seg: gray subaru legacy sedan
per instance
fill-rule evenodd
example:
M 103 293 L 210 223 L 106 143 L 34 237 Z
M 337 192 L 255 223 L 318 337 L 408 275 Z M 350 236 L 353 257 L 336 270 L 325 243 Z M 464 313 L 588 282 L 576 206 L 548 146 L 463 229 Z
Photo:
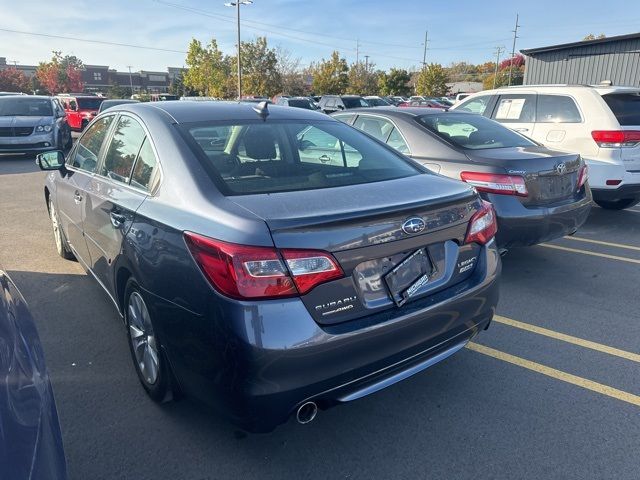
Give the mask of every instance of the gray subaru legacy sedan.
M 153 104 L 120 105 L 97 115 L 65 159 L 61 152 L 42 153 L 37 160 L 42 170 L 49 170 L 43 190 L 59 255 L 77 259 L 107 292 L 127 329 L 132 359 L 142 386 L 154 400 L 163 402 L 184 394 L 211 404 L 233 422 L 250 431 L 269 431 L 293 416 L 302 424 L 313 420 L 319 410 L 358 399 L 419 372 L 456 352 L 490 323 L 498 300 L 499 256 L 495 245 L 496 221 L 493 209 L 467 184 L 430 173 L 395 150 L 334 119 L 305 109 L 225 102 L 165 102 Z

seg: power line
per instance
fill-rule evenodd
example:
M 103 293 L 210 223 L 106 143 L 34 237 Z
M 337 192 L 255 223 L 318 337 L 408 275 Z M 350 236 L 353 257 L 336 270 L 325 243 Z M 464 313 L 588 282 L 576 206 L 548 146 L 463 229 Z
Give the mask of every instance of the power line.
M 3 28 L 0 28 L 0 31 L 11 33 L 22 34 L 26 35 L 53 38 L 83 42 L 106 45 L 127 47 L 174 53 L 186 54 L 188 52 L 178 50 L 131 44 L 113 42 L 74 37 L 59 35 L 22 31 Z

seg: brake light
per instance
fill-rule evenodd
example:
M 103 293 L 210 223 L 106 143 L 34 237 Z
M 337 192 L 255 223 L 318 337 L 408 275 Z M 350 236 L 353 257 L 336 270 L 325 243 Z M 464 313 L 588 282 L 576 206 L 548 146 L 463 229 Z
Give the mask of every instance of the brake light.
M 584 164 L 579 171 L 578 180 L 577 190 L 580 190 L 585 184 L 588 178 L 588 168 L 586 164 Z
M 524 178 L 521 176 L 478 172 L 471 172 L 465 171 L 460 174 L 462 180 L 474 186 L 478 191 L 497 194 L 522 196 L 524 197 L 528 196 L 528 192 L 526 186 Z
M 482 208 L 474 214 L 470 221 L 467 233 L 465 239 L 465 244 L 476 242 L 480 244 L 486 244 L 497 234 L 497 221 L 494 209 L 491 203 L 483 200 L 482 203 Z
M 196 262 L 213 287 L 224 295 L 238 299 L 261 299 L 290 297 L 305 294 L 319 284 L 345 275 L 329 253 L 311 250 L 280 250 L 270 247 L 249 246 L 225 242 L 185 231 L 184 237 L 187 245 Z
M 602 148 L 610 148 L 633 147 L 640 143 L 640 131 L 636 130 L 599 130 L 591 132 L 593 140 Z

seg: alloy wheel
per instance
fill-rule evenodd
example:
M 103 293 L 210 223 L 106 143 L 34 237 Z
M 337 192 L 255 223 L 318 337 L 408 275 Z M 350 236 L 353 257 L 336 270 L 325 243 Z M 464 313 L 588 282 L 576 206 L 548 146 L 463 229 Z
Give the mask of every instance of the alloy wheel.
M 137 366 L 144 380 L 150 385 L 155 384 L 158 379 L 159 373 L 159 355 L 158 346 L 151 322 L 149 312 L 143 298 L 138 291 L 134 291 L 129 297 L 127 310 L 129 334 Z

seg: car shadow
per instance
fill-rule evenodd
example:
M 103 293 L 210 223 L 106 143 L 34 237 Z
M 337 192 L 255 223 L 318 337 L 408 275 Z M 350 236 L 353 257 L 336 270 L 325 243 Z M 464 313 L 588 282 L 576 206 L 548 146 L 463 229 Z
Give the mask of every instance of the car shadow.
M 31 155 L 12 155 L 0 154 L 0 175 L 32 173 L 38 171 L 40 171 L 39 168 L 35 163 L 35 156 Z

